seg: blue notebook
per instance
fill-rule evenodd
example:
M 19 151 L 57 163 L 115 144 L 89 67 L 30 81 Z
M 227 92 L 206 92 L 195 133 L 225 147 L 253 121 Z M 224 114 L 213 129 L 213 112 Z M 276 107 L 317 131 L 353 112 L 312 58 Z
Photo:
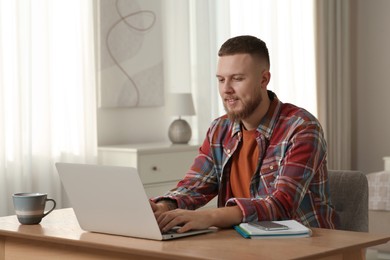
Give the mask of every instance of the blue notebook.
M 258 228 L 247 223 L 242 223 L 238 225 L 234 226 L 234 228 L 239 234 L 245 238 L 252 239 L 276 238 L 284 238 L 310 237 L 312 233 L 310 228 L 307 227 L 297 221 L 293 220 L 285 220 L 281 221 L 273 221 L 277 223 L 284 225 L 288 227 L 288 229 L 282 230 L 275 230 L 269 231 Z

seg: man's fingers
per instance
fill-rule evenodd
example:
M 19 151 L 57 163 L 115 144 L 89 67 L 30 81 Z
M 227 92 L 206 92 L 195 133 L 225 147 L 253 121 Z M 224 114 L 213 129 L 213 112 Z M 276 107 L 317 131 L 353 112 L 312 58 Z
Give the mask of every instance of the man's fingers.
M 179 233 L 183 233 L 191 230 L 192 228 L 191 222 L 187 222 L 186 224 L 181 227 L 176 231 Z
M 167 212 L 166 212 L 160 215 L 157 221 L 158 221 L 159 226 L 162 231 L 165 232 L 173 228 L 173 227 L 185 224 L 185 218 L 182 213 L 181 210 L 175 210 Z
M 149 202 L 150 202 L 151 207 L 153 211 L 153 212 L 157 211 L 158 207 L 157 206 L 155 202 L 154 204 L 154 202 L 150 200 Z

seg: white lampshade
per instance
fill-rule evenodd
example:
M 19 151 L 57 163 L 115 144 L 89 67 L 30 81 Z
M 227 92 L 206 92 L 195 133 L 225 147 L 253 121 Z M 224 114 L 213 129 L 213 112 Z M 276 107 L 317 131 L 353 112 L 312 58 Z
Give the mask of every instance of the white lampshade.
M 168 106 L 170 114 L 173 115 L 184 116 L 188 116 L 195 115 L 195 111 L 193 102 L 192 95 L 191 93 L 172 93 L 169 98 L 168 102 Z

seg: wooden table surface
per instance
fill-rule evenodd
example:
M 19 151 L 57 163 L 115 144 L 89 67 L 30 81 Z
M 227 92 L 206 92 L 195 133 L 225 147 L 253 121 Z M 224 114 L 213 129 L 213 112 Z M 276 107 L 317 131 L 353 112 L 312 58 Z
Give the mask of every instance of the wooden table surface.
M 16 216 L 0 217 L 0 260 L 11 259 L 49 259 L 53 257 L 57 259 L 71 259 L 75 257 L 79 259 L 134 259 L 188 259 L 327 259 L 361 259 L 363 249 L 375 245 L 385 243 L 390 240 L 390 236 L 366 233 L 321 229 L 313 229 L 313 236 L 309 238 L 250 239 L 245 239 L 232 229 L 220 230 L 216 233 L 206 234 L 166 241 L 158 241 L 88 232 L 81 230 L 72 208 L 56 210 L 43 219 L 39 225 L 20 225 Z

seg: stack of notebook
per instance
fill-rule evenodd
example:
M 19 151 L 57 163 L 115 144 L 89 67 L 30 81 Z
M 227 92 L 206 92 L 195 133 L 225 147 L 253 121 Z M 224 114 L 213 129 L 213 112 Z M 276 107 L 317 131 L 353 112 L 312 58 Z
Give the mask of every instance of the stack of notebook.
M 273 222 L 287 226 L 287 228 L 282 230 L 265 230 L 250 224 L 251 223 L 242 223 L 234 227 L 237 232 L 245 238 L 258 239 L 258 238 L 262 239 L 267 238 L 285 238 L 292 237 L 290 238 L 305 237 L 310 237 L 312 232 L 309 228 L 294 220 L 284 220 L 282 221 L 273 221 Z

